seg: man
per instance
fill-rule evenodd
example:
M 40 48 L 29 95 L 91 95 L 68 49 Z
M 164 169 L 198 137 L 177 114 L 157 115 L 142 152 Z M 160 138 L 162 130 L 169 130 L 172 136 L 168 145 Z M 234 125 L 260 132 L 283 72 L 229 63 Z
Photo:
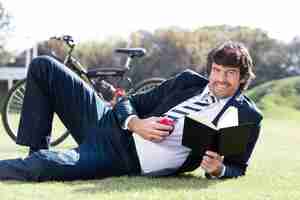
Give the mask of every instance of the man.
M 24 159 L 0 160 L 0 179 L 31 180 L 37 181 L 56 180 L 69 180 L 99 178 L 124 175 L 140 175 L 163 176 L 172 175 L 193 170 L 200 166 L 206 172 L 206 176 L 212 178 L 230 178 L 244 175 L 259 134 L 262 117 L 254 104 L 246 97 L 242 93 L 254 77 L 252 70 L 252 60 L 247 50 L 241 43 L 227 42 L 209 52 L 207 65 L 209 74 L 209 80 L 190 70 L 185 71 L 166 81 L 156 88 L 149 92 L 127 97 L 118 102 L 113 109 L 106 106 L 104 102 L 99 99 L 94 91 L 74 74 L 57 61 L 48 57 L 39 57 L 33 60 L 28 71 L 27 85 L 21 119 L 17 140 L 18 144 L 30 147 L 30 155 Z M 252 130 L 246 152 L 240 155 L 224 157 L 212 151 L 205 151 L 200 156 L 181 144 L 185 114 L 193 113 L 205 117 L 216 125 L 236 125 L 240 123 L 251 122 L 257 126 Z M 59 116 L 78 144 L 77 148 L 60 152 L 48 150 L 52 119 L 54 111 Z M 174 126 L 158 123 L 163 115 L 176 120 Z M 233 115 L 228 111 L 233 109 L 237 112 Z

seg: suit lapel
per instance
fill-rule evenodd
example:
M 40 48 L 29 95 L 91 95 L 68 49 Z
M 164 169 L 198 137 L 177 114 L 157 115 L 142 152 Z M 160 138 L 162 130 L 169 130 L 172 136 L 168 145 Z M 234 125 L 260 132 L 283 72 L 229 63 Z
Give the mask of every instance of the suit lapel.
M 218 121 L 219 121 L 221 117 L 227 109 L 231 106 L 233 106 L 237 108 L 237 109 L 239 108 L 238 104 L 239 104 L 238 102 L 241 97 L 241 90 L 237 90 L 230 100 L 228 100 L 228 101 L 224 106 L 221 111 L 220 111 L 212 122 L 216 127 L 218 123 Z

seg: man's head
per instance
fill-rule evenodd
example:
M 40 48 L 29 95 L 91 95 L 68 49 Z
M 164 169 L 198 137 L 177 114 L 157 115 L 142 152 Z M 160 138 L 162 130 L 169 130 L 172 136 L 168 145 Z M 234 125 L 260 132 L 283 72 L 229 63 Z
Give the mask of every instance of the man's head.
M 247 50 L 243 44 L 229 41 L 224 43 L 218 47 L 211 50 L 208 55 L 207 60 L 207 71 L 209 75 L 209 85 L 210 91 L 214 93 L 214 95 L 220 98 L 223 98 L 231 96 L 239 89 L 244 90 L 249 86 L 251 80 L 255 78 L 253 71 L 253 65 L 252 60 Z

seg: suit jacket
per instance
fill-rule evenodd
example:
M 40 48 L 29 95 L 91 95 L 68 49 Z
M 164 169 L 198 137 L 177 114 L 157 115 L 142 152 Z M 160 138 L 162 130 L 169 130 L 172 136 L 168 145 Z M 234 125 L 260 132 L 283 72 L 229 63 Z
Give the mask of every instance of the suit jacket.
M 196 95 L 201 93 L 208 83 L 207 79 L 192 70 L 185 70 L 185 71 L 170 79 L 165 81 L 158 87 L 146 93 L 129 96 L 128 98 L 124 99 L 117 104 L 113 110 L 115 114 L 116 118 L 120 125 L 124 123 L 128 116 L 132 115 L 136 115 L 143 119 L 152 116 L 160 116 L 176 105 Z M 224 158 L 224 163 L 226 167 L 224 178 L 235 177 L 240 176 L 245 174 L 249 159 L 252 153 L 260 131 L 260 123 L 262 119 L 262 115 L 251 100 L 242 94 L 237 94 L 231 102 L 229 106 L 233 106 L 238 109 L 239 123 L 247 122 L 256 123 L 256 128 L 252 130 L 251 136 L 247 148 L 247 150 L 244 154 L 236 156 L 229 156 Z M 193 151 L 192 151 L 182 166 L 178 169 L 167 169 L 160 171 L 151 173 L 148 175 L 172 175 L 193 170 L 199 167 L 203 155 L 195 155 Z M 217 116 L 216 123 L 220 116 Z M 129 134 L 132 134 L 128 131 Z

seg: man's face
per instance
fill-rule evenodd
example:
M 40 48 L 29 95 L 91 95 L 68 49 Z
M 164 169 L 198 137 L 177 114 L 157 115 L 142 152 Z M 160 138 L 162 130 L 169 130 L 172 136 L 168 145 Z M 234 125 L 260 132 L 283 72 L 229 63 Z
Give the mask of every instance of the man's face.
M 239 68 L 227 67 L 222 66 L 224 65 L 219 65 L 213 62 L 211 72 L 209 78 L 209 85 L 208 85 L 211 92 L 218 98 L 225 98 L 231 96 L 233 96 L 235 92 L 236 92 L 240 85 L 240 83 L 244 82 L 240 79 L 240 70 Z

